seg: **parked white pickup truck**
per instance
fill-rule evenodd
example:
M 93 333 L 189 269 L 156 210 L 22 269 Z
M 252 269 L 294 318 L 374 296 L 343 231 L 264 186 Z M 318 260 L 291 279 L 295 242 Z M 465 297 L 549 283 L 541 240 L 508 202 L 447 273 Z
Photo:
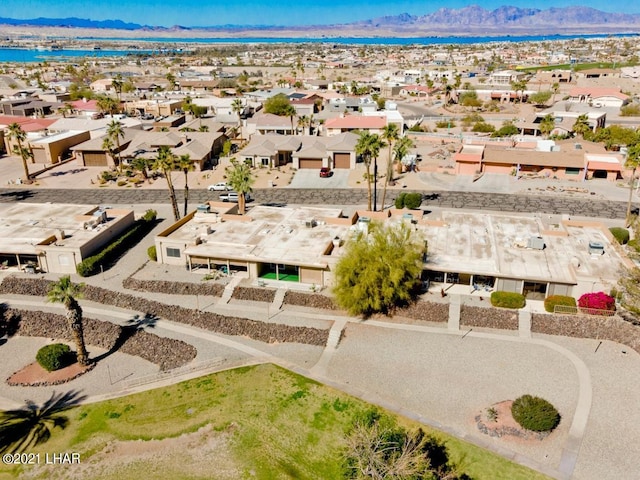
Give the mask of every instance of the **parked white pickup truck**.
M 222 193 L 219 197 L 220 201 L 227 202 L 237 203 L 239 195 L 238 192 L 232 191 L 231 191 L 227 193 Z M 245 202 L 250 202 L 251 198 L 250 194 L 246 193 L 245 196 Z

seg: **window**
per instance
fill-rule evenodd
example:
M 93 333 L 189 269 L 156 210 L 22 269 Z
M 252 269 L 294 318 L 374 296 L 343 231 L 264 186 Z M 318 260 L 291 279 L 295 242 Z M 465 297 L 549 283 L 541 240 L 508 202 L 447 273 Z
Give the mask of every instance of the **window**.
M 270 163 L 270 159 L 268 158 L 262 157 L 264 158 L 261 158 L 262 165 L 268 167 Z
M 181 256 L 180 249 L 176 248 L 167 247 L 166 250 L 167 257 L 177 257 L 179 258 Z
M 580 168 L 569 168 L 569 167 L 565 169 L 566 176 L 567 175 L 579 175 L 581 170 Z

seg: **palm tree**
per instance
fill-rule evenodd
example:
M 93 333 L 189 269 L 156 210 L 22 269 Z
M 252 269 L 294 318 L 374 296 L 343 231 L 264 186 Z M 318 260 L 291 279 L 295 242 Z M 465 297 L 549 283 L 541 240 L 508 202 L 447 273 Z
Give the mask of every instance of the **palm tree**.
M 402 159 L 408 154 L 410 149 L 413 148 L 414 144 L 410 137 L 404 136 L 397 141 L 393 149 L 394 153 L 394 157 L 398 167 L 398 173 L 402 173 Z
M 119 73 L 115 75 L 115 76 L 112 80 L 112 86 L 116 92 L 118 104 L 118 109 L 119 109 L 121 102 L 121 95 L 123 87 L 123 80 L 122 75 Z
M 102 145 L 102 150 L 106 152 L 105 153 L 109 155 L 114 163 L 115 164 L 114 146 L 113 142 L 110 137 L 106 136 L 103 140 Z
M 355 148 L 356 153 L 362 158 L 365 165 L 366 172 L 365 174 L 368 192 L 368 210 L 372 211 L 372 189 L 371 187 L 372 179 L 370 171 L 371 164 L 371 160 L 374 159 L 374 189 L 377 189 L 377 159 L 380 149 L 385 145 L 377 134 L 372 134 L 368 131 L 360 132 L 360 137 Z
M 240 163 L 234 158 L 230 160 L 232 166 L 226 167 L 225 171 L 227 176 L 227 183 L 232 189 L 238 193 L 238 206 L 239 214 L 242 215 L 245 213 L 246 199 L 245 194 L 252 192 L 252 186 L 255 180 L 249 166 L 245 163 Z
M 573 130 L 575 134 L 579 135 L 580 137 L 584 138 L 585 134 L 586 134 L 592 130 L 588 122 L 588 114 L 580 114 L 577 118 L 573 126 Z
M 551 114 L 547 114 L 541 121 L 539 125 L 539 130 L 543 136 L 548 137 L 551 133 L 555 127 L 555 122 L 554 118 Z
M 149 177 L 147 169 L 148 167 L 148 160 L 142 157 L 136 157 L 129 163 L 133 169 L 141 172 L 145 180 L 149 181 Z
M 165 177 L 168 186 L 170 197 L 170 201 L 172 206 L 174 217 L 176 221 L 180 219 L 180 216 L 174 187 L 172 182 L 171 173 L 175 168 L 176 164 L 175 157 L 168 146 L 161 146 L 158 150 L 156 158 L 153 163 L 152 169 L 161 171 Z
M 309 127 L 311 123 L 311 119 L 305 115 L 303 115 L 298 118 L 297 126 L 302 129 L 303 134 L 307 134 L 307 128 Z
M 68 275 L 59 278 L 58 282 L 53 282 L 50 286 L 47 295 L 48 301 L 54 303 L 61 303 L 65 306 L 66 312 L 66 318 L 77 349 L 77 360 L 80 365 L 85 366 L 90 364 L 85 344 L 83 332 L 83 314 L 82 309 L 77 300 L 82 297 L 82 291 L 85 285 L 83 283 L 75 284 L 71 281 L 70 276 Z
M 114 114 L 118 112 L 119 106 L 117 100 L 111 97 L 105 95 L 101 95 L 97 100 L 97 106 L 100 111 L 105 114 Z
M 18 144 L 13 146 L 13 154 L 21 157 L 25 174 L 24 183 L 31 184 L 31 179 L 28 168 L 27 159 L 33 157 L 33 155 L 29 149 L 23 146 L 22 142 L 26 141 L 26 134 L 19 123 L 14 122 L 8 126 L 8 137 L 16 141 Z
M 188 202 L 189 195 L 188 176 L 188 172 L 194 170 L 195 168 L 189 154 L 184 154 L 179 157 L 176 164 L 177 168 L 183 171 L 185 179 L 184 198 L 184 216 L 188 215 L 187 214 Z
M 241 115 L 240 117 L 241 111 L 242 113 L 244 109 L 244 105 L 241 98 L 237 98 L 232 102 L 231 107 L 233 112 L 237 115 L 238 119 L 238 127 L 240 127 L 241 123 Z
M 388 155 L 386 173 L 381 206 L 381 210 L 384 210 L 387 187 L 393 175 L 392 160 L 392 151 L 393 143 L 399 139 L 399 129 L 397 124 L 393 123 L 389 123 L 383 128 L 382 137 L 387 143 L 388 147 Z
M 527 84 L 527 83 L 528 82 L 520 80 L 522 81 L 515 81 L 511 83 L 511 85 L 514 90 L 516 94 L 516 97 L 519 98 L 521 104 Z M 522 92 L 521 93 L 518 97 L 518 92 Z
M 554 82 L 556 83 L 553 83 L 551 89 L 553 93 L 552 102 L 553 103 L 555 103 L 555 97 L 558 91 L 559 91 L 559 87 L 560 87 L 558 82 Z
M 206 125 L 200 125 L 198 129 L 198 132 L 202 132 L 204 133 L 209 131 L 209 127 Z
M 294 131 L 293 123 L 293 119 L 296 114 L 295 106 L 291 105 L 287 105 L 284 110 L 283 112 L 283 116 L 287 116 L 290 118 L 292 135 Z
M 125 135 L 122 124 L 116 120 L 112 120 L 107 127 L 107 135 L 110 140 L 116 145 L 117 149 L 117 159 L 118 169 L 121 170 L 122 164 L 120 153 L 121 148 L 120 139 L 124 139 Z

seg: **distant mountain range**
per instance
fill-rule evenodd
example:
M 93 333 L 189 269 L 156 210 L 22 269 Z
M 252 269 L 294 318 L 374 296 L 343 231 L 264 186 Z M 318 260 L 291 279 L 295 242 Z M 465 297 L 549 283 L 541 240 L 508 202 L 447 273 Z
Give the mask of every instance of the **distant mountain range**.
M 143 25 L 115 20 L 98 21 L 73 17 L 61 19 L 41 18 L 26 20 L 0 18 L 0 25 L 19 26 L 123 30 L 134 32 L 170 33 L 182 37 L 197 32 L 215 32 L 248 36 L 281 33 L 290 35 L 357 36 L 374 36 L 395 35 L 399 36 L 442 35 L 539 35 L 589 33 L 636 33 L 640 31 L 640 14 L 609 13 L 586 7 L 549 8 L 545 10 L 504 6 L 489 11 L 475 4 L 459 9 L 442 8 L 427 15 L 412 15 L 405 13 L 394 16 L 387 16 L 345 24 L 288 26 L 266 25 L 255 26 L 229 25 L 195 27 L 191 28 L 182 26 L 162 27 Z

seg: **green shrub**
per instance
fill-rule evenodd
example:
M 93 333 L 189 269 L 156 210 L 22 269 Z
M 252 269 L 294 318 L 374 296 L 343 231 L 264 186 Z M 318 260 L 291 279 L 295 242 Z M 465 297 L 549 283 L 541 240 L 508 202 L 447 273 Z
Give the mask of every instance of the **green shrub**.
M 157 261 L 157 254 L 156 247 L 154 244 L 147 249 L 147 253 L 150 260 L 155 261 Z
M 39 349 L 36 356 L 37 362 L 45 369 L 50 372 L 64 367 L 72 363 L 73 354 L 72 354 L 69 346 L 65 344 L 57 343 L 55 344 L 47 345 Z
M 153 209 L 147 209 L 145 213 L 142 218 L 143 221 L 148 222 L 152 222 L 156 220 L 157 216 L 157 211 Z
M 627 243 L 627 246 L 640 253 L 640 239 L 638 238 L 634 238 Z
M 117 186 L 123 186 L 127 184 L 128 182 L 125 180 L 118 180 L 117 182 Z
M 560 421 L 561 417 L 555 407 L 547 401 L 539 397 L 535 397 L 530 395 L 523 395 L 514 401 L 511 408 L 512 416 L 520 426 L 528 430 L 539 432 L 545 432 L 550 431 L 556 428 Z
M 455 122 L 452 120 L 440 120 L 435 123 L 437 128 L 452 128 L 456 126 Z
M 557 295 L 553 295 L 548 297 L 544 300 L 544 307 L 547 312 L 553 313 L 556 305 L 565 306 L 576 307 L 577 305 L 575 298 L 569 296 Z
M 496 291 L 491 293 L 491 303 L 494 307 L 498 307 L 516 309 L 522 308 L 525 306 L 526 302 L 524 295 L 518 293 L 501 291 Z
M 626 228 L 618 227 L 612 227 L 608 229 L 619 244 L 624 245 L 628 243 L 630 236 L 629 232 Z
M 99 272 L 101 264 L 105 268 L 109 268 L 114 262 L 130 248 L 135 245 L 150 231 L 154 224 L 152 220 L 146 220 L 146 218 L 154 219 L 156 214 L 155 210 L 147 210 L 143 218 L 135 222 L 132 228 L 108 245 L 100 252 L 92 256 L 86 258 L 76 266 L 76 270 L 79 276 L 85 277 L 93 275 Z
M 492 125 L 488 123 L 484 122 L 476 122 L 472 128 L 472 132 L 483 133 L 491 133 L 495 132 L 495 127 Z
M 403 192 L 398 195 L 395 201 L 395 207 L 398 209 L 406 208 L 411 209 L 415 209 L 419 208 L 422 202 L 422 194 L 418 193 L 411 193 Z

